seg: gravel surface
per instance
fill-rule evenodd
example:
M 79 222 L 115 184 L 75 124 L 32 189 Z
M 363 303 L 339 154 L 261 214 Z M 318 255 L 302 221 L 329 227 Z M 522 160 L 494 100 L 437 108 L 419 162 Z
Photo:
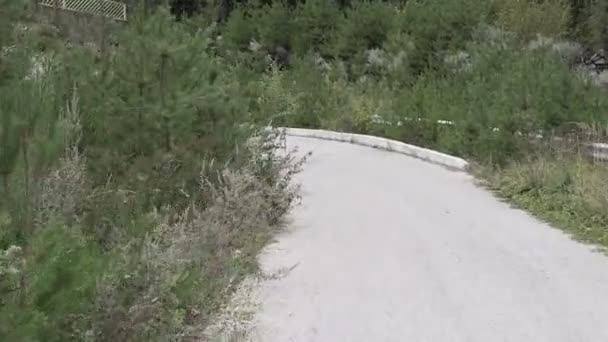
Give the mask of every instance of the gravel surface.
M 272 277 L 260 282 L 254 297 L 259 306 L 250 340 L 266 342 L 313 341 L 341 342 L 374 341 L 487 342 L 491 341 L 578 342 L 608 342 L 608 257 L 572 240 L 561 232 L 498 200 L 475 184 L 471 176 L 397 154 L 338 142 L 290 137 L 287 144 L 313 153 L 298 180 L 302 183 L 303 203 L 293 211 L 291 227 L 260 256 L 263 269 L 268 274 L 288 269 L 281 277 Z

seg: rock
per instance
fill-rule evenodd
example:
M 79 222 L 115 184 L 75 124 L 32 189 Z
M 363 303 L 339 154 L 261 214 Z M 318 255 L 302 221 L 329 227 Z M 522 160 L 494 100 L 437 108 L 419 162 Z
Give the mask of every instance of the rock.
M 604 70 L 597 75 L 597 81 L 596 81 L 598 85 L 608 87 L 608 70 Z
M 575 42 L 563 40 L 557 42 L 555 39 L 538 35 L 536 39 L 532 41 L 527 45 L 530 50 L 535 50 L 543 48 L 549 48 L 553 51 L 566 63 L 571 66 L 579 62 L 583 59 L 584 53 L 585 52 L 583 46 L 580 44 Z
M 585 66 L 580 66 L 576 68 L 577 74 L 581 76 L 584 81 L 589 82 L 594 86 L 603 87 L 608 90 L 608 70 L 601 71 L 591 70 Z
M 541 48 L 548 47 L 554 44 L 554 42 L 553 38 L 546 37 L 539 34 L 538 33 L 536 39 L 530 41 L 528 45 L 528 49 L 533 50 L 535 50 Z
M 597 70 L 598 72 L 604 70 L 608 70 L 608 56 L 604 50 L 600 49 L 597 53 L 593 54 L 586 62 L 586 64 L 590 66 L 592 70 Z
M 331 64 L 326 61 L 322 56 L 317 53 L 314 58 L 314 62 L 317 68 L 321 71 L 328 71 L 332 69 Z
M 289 51 L 285 48 L 281 46 L 277 46 L 274 50 L 271 56 L 273 60 L 279 68 L 281 68 L 289 66 L 290 62 L 290 56 Z
M 262 47 L 263 46 L 254 39 L 252 39 L 249 43 L 249 50 L 253 52 L 255 52 L 259 51 Z
M 467 52 L 463 51 L 460 51 L 453 54 L 447 55 L 444 58 L 444 62 L 451 67 L 453 71 L 462 71 L 466 72 L 471 70 L 472 68 L 471 56 Z
M 574 65 L 582 60 L 585 52 L 583 46 L 579 43 L 567 41 L 555 42 L 552 46 L 551 45 L 552 50 L 556 52 L 560 57 L 563 61 L 569 65 Z
M 368 65 L 381 67 L 382 65 L 383 67 L 386 62 L 386 58 L 385 53 L 382 49 L 380 49 L 374 48 L 376 49 L 371 49 L 366 51 L 366 58 Z

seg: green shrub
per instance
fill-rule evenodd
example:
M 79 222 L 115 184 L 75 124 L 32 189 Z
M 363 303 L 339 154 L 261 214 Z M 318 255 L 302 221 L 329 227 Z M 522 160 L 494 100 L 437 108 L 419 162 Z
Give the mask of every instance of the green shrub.
M 299 117 L 294 117 L 300 105 L 299 98 L 300 94 L 298 94 L 294 84 L 289 82 L 288 75 L 283 74 L 275 66 L 268 74 L 264 75 L 256 85 L 257 94 L 256 95 L 255 108 L 252 114 L 253 121 L 259 123 L 277 125 L 293 124 L 307 126 Z
M 400 20 L 400 28 L 412 38 L 415 49 L 409 58 L 413 73 L 419 74 L 429 68 L 434 69 L 441 65 L 444 51 L 457 50 L 463 48 L 466 42 L 470 40 L 473 33 L 480 23 L 485 21 L 489 11 L 486 1 L 466 0 L 435 0 L 425 1 L 416 0 L 407 2 Z
M 390 4 L 384 2 L 356 1 L 350 7 L 346 9 L 344 17 L 339 19 L 337 31 L 337 38 L 335 41 L 336 54 L 344 60 L 348 61 L 352 61 L 355 56 L 359 56 L 367 50 L 382 47 L 391 31 L 395 29 L 398 13 L 397 8 Z
M 208 31 L 200 31 L 191 35 L 178 23 L 174 23 L 167 10 L 159 10 L 149 17 L 134 18 L 129 27 L 118 36 L 119 47 L 114 49 L 112 57 L 103 62 L 95 74 L 87 70 L 88 57 L 76 57 L 70 64 L 82 66 L 75 77 L 81 95 L 83 134 L 82 146 L 89 161 L 89 167 L 94 185 L 105 184 L 111 175 L 111 186 L 134 190 L 138 194 L 136 205 L 144 209 L 169 203 L 176 205 L 186 199 L 174 184 L 174 179 L 179 179 L 184 188 L 195 186 L 203 158 L 212 156 L 220 162 L 233 158 L 233 150 L 245 141 L 250 133 L 246 127 L 239 124 L 245 120 L 246 103 L 242 102 L 230 72 L 222 72 L 224 67 L 218 59 L 206 52 L 210 40 Z
M 601 92 L 575 76 L 552 51 L 540 50 L 532 52 L 508 48 L 498 50 L 495 45 L 486 43 L 474 43 L 467 45 L 471 64 L 470 69 L 446 74 L 442 72 L 426 74 L 418 78 L 410 91 L 399 91 L 393 110 L 392 122 L 402 121 L 402 127 L 390 127 L 391 135 L 410 142 L 438 148 L 454 154 L 470 157 L 479 160 L 502 163 L 524 156 L 529 146 L 525 136 L 540 134 L 549 135 L 562 126 L 571 122 L 589 122 L 607 120 L 601 115 L 608 110 L 608 102 Z M 451 120 L 455 125 L 435 125 L 436 120 Z M 422 119 L 416 121 L 406 119 Z
M 322 57 L 326 58 L 332 56 L 333 47 L 336 37 L 336 31 L 342 16 L 339 5 L 335 0 L 307 0 L 299 5 L 295 13 L 295 25 L 296 29 L 294 33 L 293 50 L 302 56 L 311 51 L 319 53 Z
M 589 34 L 588 43 L 595 48 L 608 50 L 608 3 L 605 1 L 595 0 L 589 8 L 590 12 L 586 25 L 586 30 Z
M 250 9 L 244 6 L 238 6 L 231 14 L 230 20 L 225 23 L 222 29 L 222 42 L 230 51 L 245 51 L 249 49 L 249 45 L 253 38 L 258 38 L 259 34 L 257 30 L 257 26 L 252 13 L 250 13 Z
M 271 4 L 257 9 L 258 16 L 255 20 L 258 30 L 261 44 L 271 51 L 278 47 L 282 47 L 289 50 L 292 46 L 292 42 L 297 33 L 292 9 L 282 2 L 274 2 Z
M 546 37 L 558 37 L 567 33 L 570 19 L 570 6 L 566 0 L 552 0 L 546 1 L 524 0 L 502 0 L 493 2 L 494 10 L 496 14 L 496 21 L 499 26 L 505 30 L 517 33 L 523 40 L 527 41 L 535 38 L 539 35 Z
M 79 233 L 79 228 L 64 226 L 59 223 L 41 227 L 27 248 L 31 250 L 24 258 L 23 263 L 28 266 L 17 270 L 18 279 L 12 282 L 12 291 L 3 297 L 2 307 L 0 311 L 0 339 L 14 341 L 35 340 L 56 341 L 80 341 L 79 333 L 84 334 L 88 323 L 88 318 L 85 314 L 94 304 L 92 300 L 96 289 L 97 279 L 103 270 L 104 260 L 98 248 Z
M 415 39 L 401 30 L 394 30 L 389 35 L 383 47 L 386 52 L 386 60 L 385 67 L 382 73 L 388 83 L 389 87 L 396 89 L 410 87 L 415 81 L 415 76 L 412 67 L 412 62 L 416 57 L 416 52 Z

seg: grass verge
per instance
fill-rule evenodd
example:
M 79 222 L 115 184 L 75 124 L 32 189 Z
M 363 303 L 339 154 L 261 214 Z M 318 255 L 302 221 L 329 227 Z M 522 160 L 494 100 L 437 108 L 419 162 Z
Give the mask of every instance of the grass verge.
M 608 166 L 591 162 L 587 158 L 574 154 L 568 154 L 559 156 L 541 155 L 524 162 L 513 163 L 506 167 L 498 170 L 486 168 L 478 174 L 489 188 L 495 191 L 498 196 L 563 230 L 579 241 L 598 245 L 604 249 L 608 247 Z

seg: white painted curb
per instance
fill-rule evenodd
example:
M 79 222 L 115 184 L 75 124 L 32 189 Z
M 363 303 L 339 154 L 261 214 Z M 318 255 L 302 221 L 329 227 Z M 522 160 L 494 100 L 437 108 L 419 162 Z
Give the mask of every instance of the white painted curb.
M 460 171 L 468 171 L 469 164 L 466 160 L 432 150 L 408 144 L 394 140 L 367 135 L 345 133 L 323 130 L 278 127 L 278 129 L 284 132 L 287 136 L 291 136 L 311 138 L 344 142 L 381 149 L 406 155 L 444 166 L 448 168 Z

